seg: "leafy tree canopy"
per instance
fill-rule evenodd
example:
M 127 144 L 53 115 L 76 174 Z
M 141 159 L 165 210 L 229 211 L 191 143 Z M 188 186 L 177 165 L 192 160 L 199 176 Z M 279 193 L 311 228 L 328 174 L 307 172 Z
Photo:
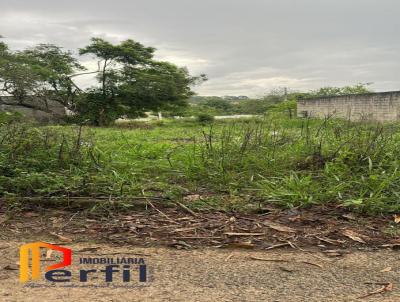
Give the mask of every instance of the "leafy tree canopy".
M 100 84 L 89 89 L 78 105 L 78 110 L 84 118 L 87 118 L 97 125 L 105 125 L 113 122 L 118 117 L 137 117 L 146 111 L 169 110 L 176 107 L 186 106 L 186 101 L 193 93 L 190 87 L 199 82 L 205 80 L 205 76 L 195 77 L 190 76 L 186 68 L 180 68 L 173 64 L 154 60 L 153 56 L 155 49 L 151 47 L 146 47 L 139 43 L 132 40 L 127 40 L 115 45 L 99 38 L 94 38 L 90 45 L 80 50 L 80 54 L 90 54 L 98 60 L 99 69 L 97 79 Z
M 22 105 L 28 106 L 32 106 L 32 103 L 27 102 L 31 96 L 35 96 L 44 100 L 48 98 L 58 101 L 69 107 L 72 103 L 72 99 L 76 88 L 70 77 L 75 71 L 84 69 L 72 55 L 71 52 L 62 50 L 60 47 L 50 44 L 40 44 L 32 48 L 21 51 L 10 51 L 4 43 L 0 43 L 0 90 L 7 94 L 14 96 Z
M 0 93 L 14 96 L 22 106 L 32 107 L 31 96 L 45 100 L 50 99 L 59 102 L 76 113 L 77 120 L 86 120 L 97 125 L 106 125 L 121 117 L 137 117 L 146 111 L 167 110 L 177 110 L 187 105 L 186 101 L 193 93 L 190 87 L 207 79 L 204 74 L 198 77 L 192 77 L 186 68 L 181 68 L 168 62 L 161 62 L 154 59 L 155 48 L 145 46 L 140 43 L 130 39 L 117 44 L 113 44 L 101 38 L 92 38 L 90 44 L 79 50 L 79 55 L 90 55 L 98 61 L 98 71 L 86 71 L 72 53 L 52 44 L 40 44 L 34 47 L 20 51 L 11 51 L 4 42 L 0 42 Z M 95 74 L 98 84 L 84 90 L 80 89 L 72 80 L 76 77 L 85 74 Z
M 310 92 L 306 94 L 306 96 L 315 97 L 336 96 L 346 95 L 353 94 L 361 94 L 374 92 L 367 86 L 371 85 L 371 83 L 360 83 L 352 86 L 336 87 L 330 87 L 330 86 L 319 88 L 321 89 L 310 91 Z

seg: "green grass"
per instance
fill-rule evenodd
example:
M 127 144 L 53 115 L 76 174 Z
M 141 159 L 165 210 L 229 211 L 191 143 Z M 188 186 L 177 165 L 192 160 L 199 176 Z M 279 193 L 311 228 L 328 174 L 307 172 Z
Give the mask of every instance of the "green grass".
M 166 121 L 162 123 L 129 123 L 111 128 L 97 128 L 66 126 L 40 127 L 21 124 L 6 124 L 0 128 L 0 195 L 9 198 L 21 196 L 54 197 L 88 196 L 117 197 L 128 198 L 134 196 L 160 196 L 180 201 L 185 195 L 200 194 L 202 199 L 187 204 L 194 208 L 237 210 L 254 209 L 271 203 L 284 207 L 304 207 L 319 204 L 333 204 L 354 210 L 373 214 L 398 212 L 400 208 L 400 152 L 400 124 L 385 124 L 351 123 L 346 121 L 289 119 L 279 116 L 271 116 L 261 120 L 216 121 L 208 125 L 201 125 L 194 121 Z

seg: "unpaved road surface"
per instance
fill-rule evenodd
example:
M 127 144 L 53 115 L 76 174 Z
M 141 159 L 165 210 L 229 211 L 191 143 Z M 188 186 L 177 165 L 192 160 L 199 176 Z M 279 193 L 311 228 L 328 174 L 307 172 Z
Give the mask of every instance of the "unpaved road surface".
M 148 265 L 148 281 L 141 285 L 134 277 L 129 284 L 134 286 L 127 288 L 119 281 L 108 287 L 94 287 L 94 285 L 106 286 L 103 275 L 99 275 L 89 282 L 90 287 L 49 287 L 49 281 L 41 281 L 37 283 L 48 287 L 32 288 L 19 283 L 18 276 L 19 246 L 26 243 L 23 239 L 18 241 L 0 240 L 0 302 L 43 301 L 112 301 L 116 302 L 129 301 L 279 301 L 284 302 L 297 301 L 400 301 L 400 255 L 398 251 L 387 250 L 369 251 L 349 251 L 338 257 L 328 257 L 321 254 L 288 249 L 265 251 L 256 251 L 207 248 L 191 250 L 181 250 L 159 247 L 113 246 L 95 243 L 63 243 L 73 249 L 73 262 L 71 270 L 77 267 L 80 257 L 143 257 Z M 381 283 L 391 283 L 394 289 L 362 298 L 358 298 L 382 288 Z M 42 262 L 45 266 L 55 255 L 48 255 Z M 80 285 L 79 281 L 74 279 L 69 284 Z M 272 261 L 261 261 L 253 258 L 264 258 Z M 366 284 L 370 282 L 379 284 Z M 31 237 L 27 242 L 32 242 Z

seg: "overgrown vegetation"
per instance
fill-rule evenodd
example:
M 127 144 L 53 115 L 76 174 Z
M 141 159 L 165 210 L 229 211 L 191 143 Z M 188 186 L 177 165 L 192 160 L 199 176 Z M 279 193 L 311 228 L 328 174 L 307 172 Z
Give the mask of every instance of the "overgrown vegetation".
M 10 122 L 3 122 L 0 131 L 0 193 L 3 198 L 22 196 L 52 197 L 56 199 L 76 196 L 117 198 L 129 199 L 134 196 L 156 196 L 178 200 L 187 195 L 201 195 L 187 206 L 225 209 L 240 208 L 255 209 L 271 203 L 285 207 L 309 206 L 317 204 L 328 204 L 368 213 L 387 213 L 400 211 L 400 157 L 397 153 L 400 147 L 399 124 L 382 125 L 334 120 L 314 120 L 290 119 L 279 113 L 273 113 L 264 118 L 232 121 L 213 121 L 204 125 L 194 121 L 165 121 L 160 124 L 146 124 L 134 123 L 124 128 L 95 128 L 70 126 L 40 127 Z

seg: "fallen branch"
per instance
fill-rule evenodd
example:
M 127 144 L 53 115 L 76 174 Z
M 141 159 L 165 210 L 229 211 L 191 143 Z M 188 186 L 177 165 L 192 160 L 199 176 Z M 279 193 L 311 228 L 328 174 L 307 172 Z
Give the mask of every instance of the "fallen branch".
M 264 233 L 240 233 L 228 232 L 223 233 L 228 236 L 262 236 L 266 234 Z
M 255 260 L 261 261 L 274 262 L 289 262 L 288 260 L 280 259 L 273 259 L 261 258 L 253 256 L 250 256 L 250 259 Z
M 382 285 L 382 287 L 374 291 L 368 293 L 364 295 L 357 298 L 357 299 L 361 299 L 366 298 L 370 296 L 382 293 L 387 293 L 385 292 L 392 291 L 393 289 L 393 283 L 389 282 L 385 283 L 365 283 L 368 284 Z
M 183 204 L 177 201 L 175 203 L 184 210 L 191 214 L 192 216 L 197 217 L 197 215 L 194 211 L 190 209 L 186 206 Z
M 221 239 L 221 237 L 215 236 L 184 236 L 180 237 L 171 237 L 174 239 Z
M 52 197 L 24 197 L 4 198 L 0 198 L 0 203 L 15 202 L 21 202 L 30 206 L 34 205 L 39 206 L 61 207 L 78 208 L 86 208 L 91 207 L 99 203 L 118 205 L 126 205 L 128 204 L 140 207 L 144 207 L 149 204 L 146 201 L 151 200 L 155 201 L 166 200 L 166 198 L 156 197 L 150 197 L 138 196 L 122 198 L 117 198 L 117 197 L 110 199 L 110 197 L 101 196 L 95 197 L 60 197 L 54 196 Z
M 320 264 L 307 261 L 298 261 L 305 264 L 307 264 L 318 267 L 322 269 L 324 267 Z
M 231 254 L 226 257 L 224 261 L 226 262 L 230 260 L 234 255 L 232 252 Z
M 160 210 L 153 205 L 148 199 L 147 202 L 154 210 L 155 210 L 163 216 L 169 221 L 175 224 L 179 224 L 179 223 L 173 220 L 168 216 Z
M 290 246 L 292 245 L 288 242 L 280 244 L 278 244 L 265 248 L 265 250 L 269 250 L 282 247 L 286 246 Z
M 280 259 L 279 259 L 261 258 L 253 256 L 250 256 L 250 259 L 255 260 L 261 261 L 276 262 L 286 262 L 301 263 L 310 265 L 315 266 L 321 268 L 323 268 L 324 267 L 320 264 L 307 261 L 301 261 Z

